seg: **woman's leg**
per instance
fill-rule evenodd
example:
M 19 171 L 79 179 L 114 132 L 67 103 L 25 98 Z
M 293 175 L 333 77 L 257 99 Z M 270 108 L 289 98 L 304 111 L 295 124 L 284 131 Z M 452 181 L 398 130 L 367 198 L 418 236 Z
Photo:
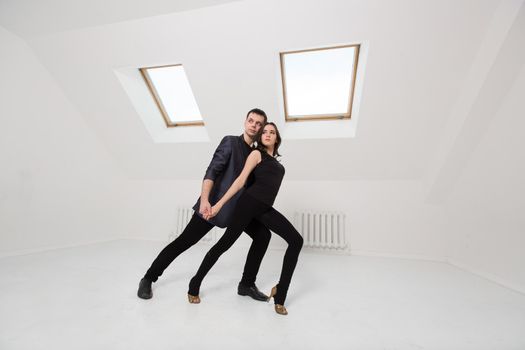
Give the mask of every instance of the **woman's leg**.
M 251 221 L 253 217 L 268 208 L 266 205 L 254 199 L 248 195 L 243 194 L 239 199 L 233 216 L 233 220 L 223 235 L 219 240 L 208 252 L 204 258 L 195 276 L 190 281 L 188 294 L 195 296 L 199 294 L 201 282 L 223 253 L 231 247 Z
M 286 297 L 293 273 L 295 269 L 300 251 L 303 245 L 303 238 L 288 220 L 281 214 L 276 209 L 270 208 L 271 209 L 256 217 L 257 219 L 269 229 L 283 238 L 288 244 L 284 257 L 281 274 L 277 288 L 277 293 L 274 297 L 275 304 L 279 304 L 284 305 Z

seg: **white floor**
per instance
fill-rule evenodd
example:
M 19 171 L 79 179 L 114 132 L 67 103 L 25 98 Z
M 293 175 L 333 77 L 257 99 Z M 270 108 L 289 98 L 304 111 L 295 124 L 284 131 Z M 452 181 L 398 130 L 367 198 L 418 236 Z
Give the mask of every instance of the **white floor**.
M 0 349 L 127 349 L 296 349 L 521 349 L 525 349 L 525 296 L 444 263 L 387 258 L 325 255 L 305 252 L 301 256 L 287 299 L 288 316 L 276 315 L 271 304 L 236 295 L 236 286 L 242 269 L 246 247 L 235 247 L 221 259 L 204 282 L 201 291 L 202 304 L 196 305 L 188 304 L 186 297 L 187 284 L 209 246 L 199 244 L 178 258 L 154 286 L 154 298 L 147 301 L 135 297 L 138 281 L 163 245 L 158 242 L 122 240 L 112 242 L 0 259 Z M 267 293 L 278 278 L 283 250 L 269 250 L 262 265 L 257 284 Z

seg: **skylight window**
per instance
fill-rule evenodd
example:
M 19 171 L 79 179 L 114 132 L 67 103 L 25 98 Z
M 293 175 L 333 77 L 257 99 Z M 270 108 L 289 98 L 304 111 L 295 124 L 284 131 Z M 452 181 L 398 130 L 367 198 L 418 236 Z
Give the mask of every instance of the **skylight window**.
M 179 64 L 180 65 L 176 65 L 140 68 L 140 71 L 145 80 L 152 95 L 168 127 L 204 125 L 202 117 L 192 91 L 183 66 Z
M 285 115 L 286 121 L 316 120 L 331 119 L 350 119 L 351 115 L 360 44 L 334 47 L 285 52 L 280 53 L 281 69 Z

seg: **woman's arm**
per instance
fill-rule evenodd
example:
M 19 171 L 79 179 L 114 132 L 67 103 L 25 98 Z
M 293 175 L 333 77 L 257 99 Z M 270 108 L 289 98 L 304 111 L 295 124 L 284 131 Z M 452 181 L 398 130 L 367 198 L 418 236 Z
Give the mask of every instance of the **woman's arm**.
M 204 218 L 209 219 L 217 215 L 225 203 L 229 201 L 245 184 L 250 174 L 253 170 L 257 164 L 261 162 L 261 153 L 255 150 L 251 152 L 246 161 L 243 169 L 241 173 L 232 184 L 228 190 L 216 204 L 212 207 L 211 214 Z

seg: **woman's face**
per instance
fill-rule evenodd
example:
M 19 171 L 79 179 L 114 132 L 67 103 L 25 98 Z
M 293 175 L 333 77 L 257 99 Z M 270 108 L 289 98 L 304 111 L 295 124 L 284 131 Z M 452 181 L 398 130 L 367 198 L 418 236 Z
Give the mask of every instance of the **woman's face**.
M 268 147 L 272 147 L 275 145 L 277 138 L 275 127 L 269 124 L 264 127 L 262 135 L 261 140 L 264 146 Z

